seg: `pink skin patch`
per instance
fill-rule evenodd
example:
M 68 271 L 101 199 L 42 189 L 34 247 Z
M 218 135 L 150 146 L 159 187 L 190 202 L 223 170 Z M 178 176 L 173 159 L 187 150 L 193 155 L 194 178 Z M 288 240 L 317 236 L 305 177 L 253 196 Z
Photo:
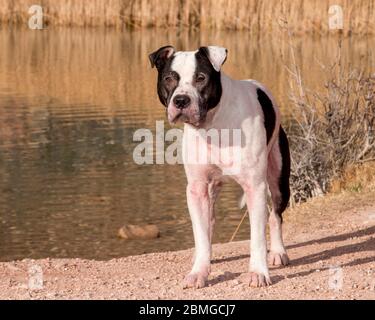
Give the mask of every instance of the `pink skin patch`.
M 207 269 L 200 272 L 193 273 L 189 273 L 185 278 L 183 282 L 183 288 L 186 289 L 190 288 L 194 288 L 198 289 L 203 288 L 206 286 L 207 279 L 210 272 L 210 268 L 208 265 Z
M 266 278 L 264 275 L 253 272 L 250 272 L 249 275 L 249 280 L 248 278 L 249 286 L 252 287 L 263 287 L 268 286 L 272 284 L 271 280 Z
M 192 195 L 200 198 L 200 200 L 207 200 L 208 198 L 208 190 L 206 184 L 202 183 L 191 183 L 191 188 L 190 186 L 189 191 Z
M 285 266 L 289 264 L 289 259 L 287 254 L 285 253 L 278 253 L 270 252 L 268 256 L 268 261 L 269 265 L 274 266 Z

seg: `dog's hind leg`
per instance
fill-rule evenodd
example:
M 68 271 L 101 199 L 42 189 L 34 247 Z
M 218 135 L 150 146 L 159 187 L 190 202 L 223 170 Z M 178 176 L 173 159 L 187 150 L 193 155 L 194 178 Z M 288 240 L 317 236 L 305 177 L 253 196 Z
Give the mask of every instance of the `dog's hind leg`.
M 290 195 L 289 181 L 290 173 L 290 160 L 289 147 L 287 137 L 282 127 L 280 126 L 278 138 L 275 142 L 269 154 L 268 169 L 267 178 L 272 200 L 272 210 L 269 219 L 270 233 L 271 243 L 269 257 L 269 264 L 274 265 L 286 265 L 290 262 L 283 242 L 282 229 L 282 212 L 286 209 Z

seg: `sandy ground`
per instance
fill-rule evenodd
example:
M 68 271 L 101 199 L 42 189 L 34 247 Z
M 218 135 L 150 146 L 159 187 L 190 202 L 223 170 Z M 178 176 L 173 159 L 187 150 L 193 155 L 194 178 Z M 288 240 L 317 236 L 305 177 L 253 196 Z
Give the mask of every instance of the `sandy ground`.
M 28 260 L 0 263 L 0 299 L 7 299 L 375 299 L 375 192 L 366 194 L 344 194 L 325 197 L 297 207 L 286 212 L 285 221 L 285 237 L 291 264 L 286 267 L 275 267 L 271 269 L 272 286 L 265 288 L 250 288 L 246 282 L 249 254 L 249 243 L 246 241 L 215 245 L 212 271 L 207 288 L 182 290 L 182 279 L 189 270 L 192 250 L 149 254 L 105 261 L 92 261 L 77 259 L 58 259 Z M 36 290 L 39 272 L 43 273 L 43 287 Z

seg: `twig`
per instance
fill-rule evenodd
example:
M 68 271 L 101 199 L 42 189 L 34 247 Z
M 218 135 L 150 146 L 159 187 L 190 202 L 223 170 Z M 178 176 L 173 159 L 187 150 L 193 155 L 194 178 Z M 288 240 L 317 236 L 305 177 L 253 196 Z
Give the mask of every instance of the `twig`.
M 234 239 L 237 233 L 245 218 L 248 213 L 248 209 L 247 208 L 239 224 L 233 234 L 230 240 L 228 241 L 231 242 L 234 240 Z

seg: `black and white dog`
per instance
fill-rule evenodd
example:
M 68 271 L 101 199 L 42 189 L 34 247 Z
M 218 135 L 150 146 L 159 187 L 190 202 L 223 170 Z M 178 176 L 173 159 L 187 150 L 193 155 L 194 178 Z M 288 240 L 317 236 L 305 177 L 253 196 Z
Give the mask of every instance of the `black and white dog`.
M 149 56 L 152 67 L 156 66 L 158 73 L 157 89 L 160 101 L 166 107 L 169 123 L 184 122 L 183 147 L 189 149 L 193 143 L 198 130 L 221 129 L 240 129 L 244 138 L 241 143 L 241 161 L 239 170 L 231 176 L 243 189 L 251 221 L 251 233 L 250 286 L 258 287 L 271 284 L 267 262 L 266 226 L 268 217 L 267 202 L 268 187 L 271 194 L 273 207 L 269 217 L 271 246 L 268 258 L 270 265 L 287 265 L 289 260 L 283 243 L 282 232 L 282 213 L 285 209 L 289 200 L 290 193 L 289 189 L 290 159 L 288 141 L 285 133 L 280 124 L 280 114 L 273 97 L 264 86 L 253 80 L 234 80 L 220 72 L 227 57 L 227 49 L 214 46 L 202 47 L 195 51 L 187 52 L 183 51 L 177 52 L 171 45 L 159 49 Z M 215 219 L 214 204 L 224 178 L 223 172 L 224 166 L 220 162 L 201 164 L 184 163 L 188 182 L 187 191 L 187 201 L 193 227 L 195 244 L 195 255 L 192 270 L 185 278 L 183 287 L 204 287 L 210 271 L 211 249 L 211 241 Z M 207 141 L 198 148 L 212 149 L 212 145 Z

